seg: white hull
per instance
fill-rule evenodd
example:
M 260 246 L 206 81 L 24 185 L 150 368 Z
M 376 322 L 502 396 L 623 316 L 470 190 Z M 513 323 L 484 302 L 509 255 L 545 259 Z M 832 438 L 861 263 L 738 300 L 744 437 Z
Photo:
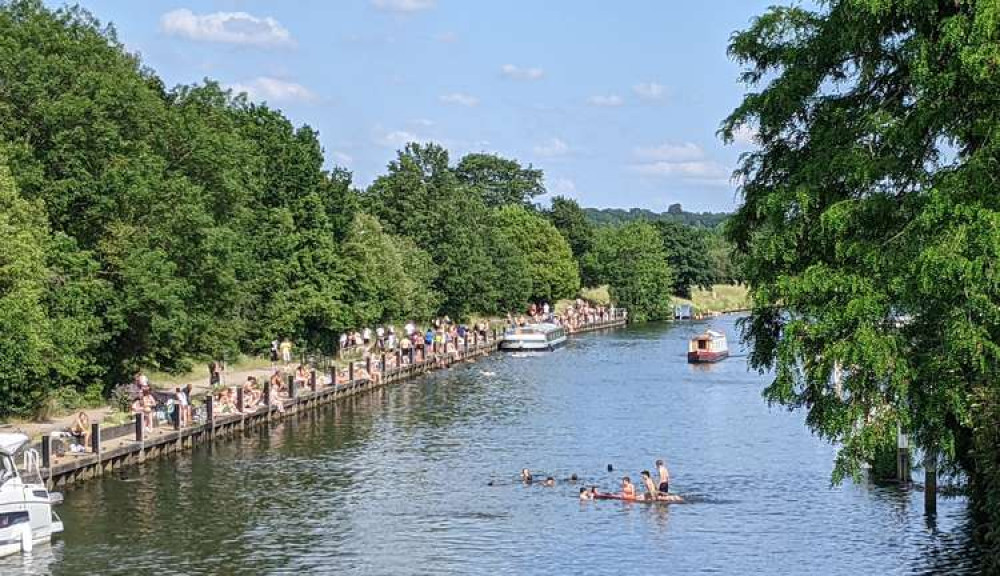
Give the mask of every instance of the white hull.
M 500 345 L 502 350 L 513 351 L 540 351 L 551 350 L 565 343 L 568 337 L 564 336 L 548 341 L 542 339 L 530 338 L 519 338 L 515 335 L 509 335 L 504 338 Z

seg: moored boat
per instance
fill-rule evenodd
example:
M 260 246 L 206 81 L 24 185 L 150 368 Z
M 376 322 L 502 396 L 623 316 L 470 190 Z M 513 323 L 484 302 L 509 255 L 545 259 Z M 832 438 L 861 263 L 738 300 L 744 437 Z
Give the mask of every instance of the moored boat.
M 534 351 L 551 350 L 566 342 L 567 338 L 565 330 L 561 326 L 550 323 L 537 323 L 513 328 L 506 331 L 500 345 L 501 349 L 511 351 Z
M 689 343 L 688 358 L 688 363 L 707 363 L 716 362 L 725 358 L 729 355 L 728 345 L 725 334 L 711 330 L 707 330 L 706 332 L 691 339 Z
M 31 552 L 34 545 L 50 542 L 52 534 L 61 532 L 63 528 L 62 522 L 52 508 L 53 504 L 61 501 L 61 495 L 49 493 L 41 476 L 37 451 L 25 450 L 25 471 L 23 477 L 16 466 L 14 458 L 15 453 L 28 442 L 28 437 L 22 434 L 0 433 L 0 557 L 23 552 Z
M 657 503 L 663 504 L 678 503 L 685 502 L 681 496 L 674 494 L 662 494 L 655 500 L 644 497 L 646 496 L 626 497 L 620 494 L 612 493 L 594 493 L 592 497 L 596 500 L 616 500 L 629 502 L 646 503 L 650 504 Z

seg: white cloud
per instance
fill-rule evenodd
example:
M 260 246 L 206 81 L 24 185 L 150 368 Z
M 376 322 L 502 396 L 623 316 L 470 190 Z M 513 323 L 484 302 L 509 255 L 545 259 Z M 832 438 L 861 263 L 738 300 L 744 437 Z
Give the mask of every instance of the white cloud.
M 407 13 L 419 12 L 433 8 L 436 4 L 436 0 L 371 0 L 371 4 L 377 9 L 388 12 Z
M 476 97 L 471 95 L 458 92 L 442 95 L 439 99 L 442 103 L 459 105 L 467 107 L 476 107 L 479 103 L 479 99 Z
M 611 94 L 609 95 L 599 95 L 591 96 L 587 101 L 590 105 L 602 107 L 618 107 L 624 105 L 624 100 L 619 96 L 615 94 Z
M 731 170 L 722 164 L 708 157 L 704 150 L 696 144 L 688 142 L 677 144 L 667 143 L 657 146 L 633 148 L 633 154 L 638 161 L 629 167 L 630 171 L 644 176 L 661 177 L 678 177 L 686 181 L 721 186 L 731 186 Z
M 664 99 L 666 96 L 666 87 L 654 82 L 645 82 L 633 85 L 633 92 L 641 99 L 649 101 L 656 101 Z
M 572 179 L 559 177 L 553 180 L 551 184 L 547 187 L 549 192 L 559 195 L 570 195 L 576 192 L 576 187 L 575 183 Z
M 319 99 L 316 94 L 304 86 L 300 84 L 271 77 L 263 76 L 254 79 L 248 83 L 238 83 L 227 86 L 236 93 L 245 92 L 253 99 L 280 102 L 298 101 L 303 102 L 313 102 Z
M 424 127 L 429 127 L 434 125 L 434 122 L 432 120 L 421 118 L 410 120 L 410 124 L 417 126 Z
M 353 163 L 354 159 L 351 155 L 338 151 L 334 151 L 330 154 L 332 158 L 337 165 L 343 167 L 350 167 Z
M 506 64 L 501 67 L 501 73 L 506 77 L 517 80 L 537 80 L 543 78 L 545 73 L 543 69 L 536 67 L 521 67 L 511 64 Z
M 422 142 L 425 140 L 412 132 L 404 130 L 397 130 L 385 132 L 380 131 L 376 128 L 377 133 L 374 139 L 376 144 L 384 147 L 398 150 L 404 148 L 408 143 L 415 142 Z
M 546 157 L 554 157 L 566 155 L 570 150 L 568 144 L 564 141 L 558 138 L 551 138 L 551 139 L 534 147 L 533 150 L 536 155 Z
M 709 180 L 728 179 L 730 171 L 717 162 L 705 160 L 675 162 L 661 161 L 635 165 L 631 168 L 636 173 L 649 176 L 680 176 L 695 180 Z
M 174 35 L 194 40 L 244 45 L 277 46 L 293 44 L 290 32 L 272 17 L 258 17 L 245 12 L 218 12 L 206 14 L 196 14 L 187 9 L 177 9 L 162 15 L 160 22 L 161 29 L 168 35 Z
M 704 158 L 705 154 L 703 149 L 696 144 L 689 142 L 678 144 L 665 143 L 659 146 L 647 147 L 635 147 L 634 154 L 638 159 L 648 161 L 677 162 L 681 162 L 697 160 Z

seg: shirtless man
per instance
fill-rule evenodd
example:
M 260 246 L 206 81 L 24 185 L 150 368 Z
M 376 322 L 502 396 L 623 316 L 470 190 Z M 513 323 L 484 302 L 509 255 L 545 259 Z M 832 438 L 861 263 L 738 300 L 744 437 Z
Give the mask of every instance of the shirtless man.
M 669 492 L 670 477 L 669 472 L 662 459 L 655 462 L 659 477 L 659 481 L 658 492 L 665 494 Z
M 659 495 L 657 488 L 654 483 L 648 470 L 641 471 L 641 480 L 646 491 L 648 500 L 657 500 Z

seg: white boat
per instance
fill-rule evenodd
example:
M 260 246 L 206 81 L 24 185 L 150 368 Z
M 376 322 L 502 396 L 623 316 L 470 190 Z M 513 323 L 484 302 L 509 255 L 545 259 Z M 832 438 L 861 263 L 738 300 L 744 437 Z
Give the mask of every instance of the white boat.
M 0 437 L 0 557 L 23 552 L 31 552 L 34 545 L 49 542 L 52 535 L 63 531 L 63 523 L 51 507 L 62 500 L 59 493 L 50 494 L 41 476 L 38 453 L 34 450 L 25 450 L 24 455 L 24 475 L 19 472 L 14 459 L 15 453 L 29 441 L 25 434 L 2 433 Z
M 550 323 L 538 323 L 513 328 L 506 331 L 500 345 L 501 349 L 511 351 L 528 351 L 551 350 L 564 343 L 567 339 L 565 330 L 560 326 Z

